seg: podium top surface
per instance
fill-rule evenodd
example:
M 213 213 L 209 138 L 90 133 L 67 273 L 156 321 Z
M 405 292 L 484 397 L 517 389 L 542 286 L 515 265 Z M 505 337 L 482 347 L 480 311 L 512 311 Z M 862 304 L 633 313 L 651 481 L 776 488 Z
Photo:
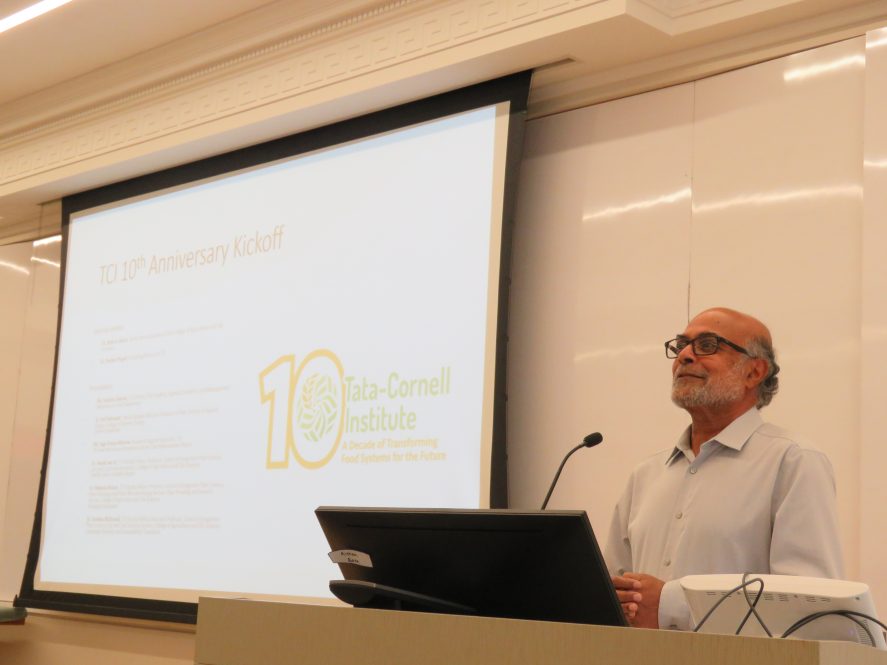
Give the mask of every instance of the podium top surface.
M 522 620 L 362 609 L 278 602 L 201 598 L 198 611 L 196 661 L 197 665 L 287 665 L 298 662 L 303 665 L 356 662 L 362 665 L 445 665 L 551 664 L 566 665 L 624 665 L 625 661 L 660 665 L 883 665 L 887 665 L 887 652 L 849 643 L 742 637 Z

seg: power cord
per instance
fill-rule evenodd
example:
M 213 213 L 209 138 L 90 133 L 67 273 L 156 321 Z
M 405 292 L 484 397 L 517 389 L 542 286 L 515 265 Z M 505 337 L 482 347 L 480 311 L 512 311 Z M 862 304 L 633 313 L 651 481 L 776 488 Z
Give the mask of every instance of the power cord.
M 759 577 L 748 579 L 751 573 L 747 572 L 742 575 L 742 583 L 731 589 L 714 604 L 705 614 L 693 630 L 693 632 L 698 632 L 706 622 L 724 601 L 737 591 L 742 590 L 744 597 L 749 608 L 734 634 L 739 635 L 752 614 L 769 637 L 773 637 L 773 635 L 757 611 L 756 606 L 763 595 L 764 587 L 764 580 Z M 870 628 L 861 618 L 875 623 L 887 632 L 887 626 L 879 620 L 869 615 L 851 610 L 831 610 L 816 612 L 808 615 L 797 621 L 784 631 L 780 638 L 787 638 L 796 631 L 814 621 L 826 616 L 842 616 L 854 622 L 864 630 L 871 645 L 875 646 L 875 640 Z M 748 587 L 757 582 L 760 586 L 754 598 L 749 597 Z
M 693 632 L 698 632 L 705 623 L 721 604 L 734 593 L 740 590 L 743 590 L 746 601 L 749 606 L 749 610 L 740 624 L 735 634 L 739 634 L 750 616 L 754 614 L 756 618 L 769 637 L 773 635 L 757 612 L 756 607 L 758 602 L 763 595 L 764 587 L 764 583 L 763 579 L 759 577 L 748 579 L 748 575 L 752 574 L 747 572 L 743 574 L 742 583 L 730 590 L 711 607 L 702 618 L 693 630 Z M 756 583 L 761 585 L 753 602 L 747 592 L 748 586 Z
M 832 610 L 813 613 L 804 617 L 793 624 L 780 636 L 785 639 L 790 635 L 804 626 L 820 618 L 833 615 L 842 616 L 854 622 L 863 628 L 869 639 L 871 646 L 875 645 L 874 637 L 868 625 L 863 621 L 857 618 L 858 617 L 874 622 L 887 631 L 887 625 L 875 618 L 869 615 L 851 610 Z
M 746 614 L 736 631 L 735 634 L 739 635 L 752 613 L 769 638 L 774 636 L 767 626 L 757 611 L 756 606 L 763 595 L 764 587 L 764 583 L 762 579 L 758 578 L 761 582 L 760 588 L 753 602 L 751 600 L 748 593 L 747 578 L 751 573 L 747 572 L 743 574 L 742 580 L 743 584 L 742 589 L 746 602 L 749 606 L 749 610 Z

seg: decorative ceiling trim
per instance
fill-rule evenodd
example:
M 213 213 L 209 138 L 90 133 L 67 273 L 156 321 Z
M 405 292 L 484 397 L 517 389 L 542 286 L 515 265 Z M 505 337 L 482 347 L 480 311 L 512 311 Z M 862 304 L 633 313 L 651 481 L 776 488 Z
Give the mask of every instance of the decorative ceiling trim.
M 740 0 L 638 0 L 666 17 L 673 19 L 677 18 L 701 11 L 709 10 L 721 6 L 740 2 Z
M 363 77 L 495 35 L 595 5 L 620 4 L 610 0 L 462 0 L 443 3 L 418 0 L 396 0 L 372 10 L 290 38 L 84 110 L 24 132 L 17 132 L 0 140 L 0 186 L 202 125 Z M 366 29 L 355 29 L 365 23 L 369 24 Z M 384 15 L 386 21 L 372 21 Z
M 537 118 L 704 78 L 779 57 L 843 40 L 861 37 L 869 31 L 887 25 L 887 2 L 870 2 L 832 13 L 776 26 L 750 34 L 746 34 L 647 60 L 635 62 L 585 76 L 534 88 L 531 92 L 528 109 L 530 118 Z
M 68 113 L 61 117 L 22 131 L 16 131 L 12 136 L 4 136 L 0 132 L 0 146 L 9 141 L 28 140 L 34 135 L 95 115 L 109 112 L 131 103 L 204 80 L 232 70 L 243 69 L 251 63 L 272 57 L 277 53 L 296 50 L 302 45 L 349 29 L 353 29 L 372 19 L 376 19 L 400 10 L 409 5 L 419 4 L 420 0 L 393 0 L 382 5 L 327 23 L 267 45 L 223 59 L 213 63 L 144 87 Z

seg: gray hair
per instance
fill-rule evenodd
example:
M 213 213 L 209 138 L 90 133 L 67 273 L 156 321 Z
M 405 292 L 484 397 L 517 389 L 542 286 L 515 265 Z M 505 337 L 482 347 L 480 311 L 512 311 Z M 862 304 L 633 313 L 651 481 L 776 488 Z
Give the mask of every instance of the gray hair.
M 762 337 L 754 337 L 746 346 L 750 358 L 761 358 L 765 360 L 767 364 L 767 373 L 765 378 L 757 387 L 758 393 L 756 405 L 759 409 L 769 405 L 774 395 L 778 392 L 779 382 L 778 375 L 780 368 L 776 361 L 774 350 L 771 343 L 766 339 Z

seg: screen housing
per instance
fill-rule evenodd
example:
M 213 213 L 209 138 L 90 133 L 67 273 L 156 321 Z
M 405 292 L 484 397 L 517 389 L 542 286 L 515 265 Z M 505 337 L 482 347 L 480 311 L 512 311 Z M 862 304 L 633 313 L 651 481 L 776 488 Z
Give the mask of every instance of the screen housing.
M 290 136 L 66 197 L 63 201 L 63 226 L 62 257 L 67 256 L 69 225 L 79 211 L 113 205 L 117 201 L 139 197 L 285 159 L 485 106 L 506 103 L 509 108 L 504 194 L 501 201 L 502 221 L 496 315 L 496 333 L 491 447 L 489 465 L 489 506 L 507 506 L 505 435 L 505 382 L 506 330 L 512 227 L 516 183 L 530 75 L 525 72 Z M 21 591 L 13 603 L 17 606 L 192 623 L 196 622 L 196 603 L 118 595 L 41 590 L 34 585 L 39 563 L 45 487 L 54 404 L 51 405 L 35 519 Z M 60 299 L 64 302 L 66 261 L 62 259 Z M 57 345 L 53 381 L 53 396 L 57 377 L 59 349 Z M 62 324 L 63 310 L 59 320 L 59 331 Z

